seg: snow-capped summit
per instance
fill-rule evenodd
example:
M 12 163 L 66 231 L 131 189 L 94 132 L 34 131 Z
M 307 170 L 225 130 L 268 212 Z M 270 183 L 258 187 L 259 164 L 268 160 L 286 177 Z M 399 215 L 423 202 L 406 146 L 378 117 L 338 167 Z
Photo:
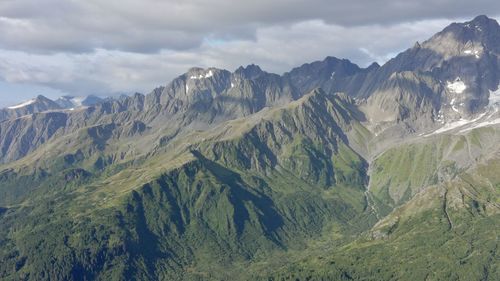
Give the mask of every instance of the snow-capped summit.
M 50 111 L 73 110 L 80 107 L 91 106 L 105 101 L 107 100 L 93 95 L 80 97 L 64 96 L 54 101 L 42 95 L 40 95 L 35 98 L 30 99 L 26 101 L 0 109 L 0 121 L 7 119 L 20 117 L 26 115 L 42 112 Z
M 21 103 L 8 107 L 6 108 L 11 109 L 16 109 L 21 108 L 27 106 L 36 102 L 36 99 L 31 99 L 26 101 L 25 101 Z
M 91 106 L 100 103 L 104 101 L 105 100 L 101 98 L 93 95 L 88 95 L 90 96 L 77 96 L 79 97 L 71 96 L 63 96 L 56 100 L 54 101 L 61 107 L 67 109 L 72 108 L 76 108 L 84 106 Z
M 0 109 L 0 121 L 9 118 L 14 118 L 30 114 L 52 110 L 59 110 L 62 108 L 58 104 L 53 101 L 45 96 L 39 95 L 37 97 L 3 109 Z

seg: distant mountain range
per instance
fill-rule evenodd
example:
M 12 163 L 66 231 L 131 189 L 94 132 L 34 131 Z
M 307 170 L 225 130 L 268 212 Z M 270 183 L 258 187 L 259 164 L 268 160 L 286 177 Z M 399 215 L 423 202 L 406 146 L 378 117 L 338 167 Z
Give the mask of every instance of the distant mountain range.
M 12 106 L 0 109 L 0 120 L 9 119 L 31 114 L 50 111 L 72 110 L 83 107 L 93 106 L 103 102 L 112 100 L 114 98 L 103 98 L 92 95 L 76 97 L 72 96 L 63 96 L 55 100 L 52 100 L 42 95 L 38 95 L 37 97 Z
M 76 108 L 84 106 L 92 106 L 103 102 L 105 99 L 93 95 L 89 95 L 89 96 L 78 97 L 70 96 L 63 96 L 56 100 L 54 101 L 62 108 L 68 108 L 66 109 Z
M 467 22 L 452 24 L 426 41 L 416 44 L 383 65 L 373 64 L 364 69 L 347 60 L 331 57 L 297 67 L 282 75 L 265 72 L 257 65 L 248 65 L 232 72 L 215 68 L 194 68 L 148 94 L 113 99 L 66 97 L 53 101 L 42 96 L 0 111 L 0 279 L 9 280 L 500 280 L 500 264 L 497 251 L 500 216 L 500 25 L 484 15 Z

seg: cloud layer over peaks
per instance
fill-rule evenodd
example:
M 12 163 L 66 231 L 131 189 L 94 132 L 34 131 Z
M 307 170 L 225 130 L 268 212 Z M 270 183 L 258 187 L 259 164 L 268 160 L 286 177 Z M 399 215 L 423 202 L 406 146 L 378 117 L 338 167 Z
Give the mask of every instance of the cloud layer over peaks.
M 166 83 L 192 66 L 213 66 L 232 70 L 241 65 L 256 63 L 266 70 L 281 73 L 303 63 L 331 56 L 350 59 L 356 63 L 366 65 L 374 61 L 382 63 L 389 57 L 410 46 L 417 40 L 424 40 L 447 25 L 453 20 L 468 20 L 479 14 L 500 15 L 500 2 L 491 0 L 467 1 L 442 0 L 400 1 L 377 0 L 369 1 L 284 0 L 270 1 L 186 0 L 71 0 L 2 0 L 0 6 L 0 79 L 7 83 L 0 84 L 0 99 L 9 93 L 4 84 L 24 84 L 44 86 L 69 94 L 99 94 L 103 95 L 137 91 L 146 92 L 158 85 Z

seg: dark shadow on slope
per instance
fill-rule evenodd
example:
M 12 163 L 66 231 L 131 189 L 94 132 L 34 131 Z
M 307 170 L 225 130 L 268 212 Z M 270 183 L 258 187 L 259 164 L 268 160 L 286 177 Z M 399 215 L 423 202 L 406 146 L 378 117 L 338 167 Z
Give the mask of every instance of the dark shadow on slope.
M 245 226 L 245 222 L 249 220 L 249 216 L 248 211 L 245 206 L 249 202 L 262 211 L 258 214 L 260 223 L 265 231 L 266 237 L 279 244 L 276 233 L 284 224 L 283 219 L 276 210 L 273 201 L 267 196 L 255 190 L 249 191 L 249 186 L 241 179 L 240 175 L 224 167 L 217 163 L 206 158 L 199 151 L 190 151 L 217 179 L 217 180 L 226 184 L 231 188 L 230 199 L 235 209 L 235 213 L 234 222 L 237 227 L 238 236 L 242 234 Z
M 135 214 L 135 230 L 137 234 L 137 239 L 128 241 L 130 246 L 129 250 L 132 256 L 132 259 L 139 263 L 142 257 L 148 276 L 152 277 L 156 276 L 156 263 L 160 260 L 169 258 L 169 255 L 162 251 L 159 241 L 158 236 L 153 233 L 149 229 L 145 215 L 145 210 L 143 202 L 143 199 L 140 194 L 133 190 L 131 203 L 128 207 L 128 211 Z M 133 276 L 134 274 L 129 273 L 128 275 Z

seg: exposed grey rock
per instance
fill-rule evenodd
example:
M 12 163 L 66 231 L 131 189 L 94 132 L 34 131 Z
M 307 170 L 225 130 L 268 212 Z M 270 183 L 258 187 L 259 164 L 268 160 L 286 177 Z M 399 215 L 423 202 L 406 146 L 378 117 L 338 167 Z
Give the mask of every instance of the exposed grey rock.
M 5 121 L 0 123 L 0 159 L 4 162 L 19 159 L 35 149 L 39 146 L 47 141 L 67 125 L 67 116 L 65 113 L 53 112 L 47 113 L 37 113 L 25 116 L 12 120 Z

